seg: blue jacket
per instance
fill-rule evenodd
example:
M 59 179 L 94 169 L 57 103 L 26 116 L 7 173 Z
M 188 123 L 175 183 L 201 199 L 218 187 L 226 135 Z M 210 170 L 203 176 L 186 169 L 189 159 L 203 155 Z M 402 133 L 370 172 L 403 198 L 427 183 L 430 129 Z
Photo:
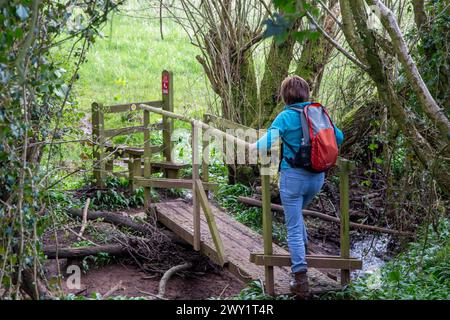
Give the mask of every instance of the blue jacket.
M 285 106 L 283 111 L 277 116 L 265 134 L 256 143 L 257 150 L 263 150 L 270 149 L 273 143 L 278 140 L 280 136 L 297 151 L 299 149 L 302 132 L 301 122 L 299 112 L 289 108 L 292 107 L 301 108 L 311 103 L 312 102 L 305 102 Z M 286 158 L 294 158 L 295 155 L 290 148 L 284 147 L 283 150 L 283 159 L 281 163 L 281 169 L 291 168 L 285 159 Z M 344 136 L 341 130 L 334 126 L 336 140 L 339 147 L 343 143 Z

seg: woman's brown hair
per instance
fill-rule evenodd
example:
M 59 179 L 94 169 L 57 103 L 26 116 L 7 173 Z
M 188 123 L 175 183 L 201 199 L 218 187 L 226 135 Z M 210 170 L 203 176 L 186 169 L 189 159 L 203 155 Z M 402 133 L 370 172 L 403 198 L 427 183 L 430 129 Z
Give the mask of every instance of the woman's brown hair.
M 280 90 L 280 94 L 285 104 L 289 105 L 294 103 L 305 102 L 309 100 L 309 92 L 310 92 L 308 83 L 302 78 L 298 76 L 294 75 L 295 76 L 290 76 L 285 78 L 282 83 Z

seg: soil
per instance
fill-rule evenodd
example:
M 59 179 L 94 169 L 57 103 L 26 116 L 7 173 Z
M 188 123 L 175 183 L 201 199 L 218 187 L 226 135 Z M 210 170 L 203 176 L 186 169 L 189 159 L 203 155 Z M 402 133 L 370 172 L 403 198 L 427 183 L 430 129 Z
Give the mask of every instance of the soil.
M 158 294 L 159 282 L 163 274 L 159 273 L 145 272 L 129 258 L 112 258 L 108 264 L 95 264 L 92 259 L 85 259 L 89 266 L 85 272 L 82 260 L 59 259 L 59 268 L 62 279 L 61 284 L 62 294 L 74 294 L 91 298 L 95 292 L 103 295 L 119 284 L 119 288 L 109 296 L 145 297 L 149 299 L 155 299 L 154 295 Z M 210 263 L 211 265 L 196 266 L 192 271 L 186 271 L 179 275 L 175 275 L 167 282 L 165 299 L 186 299 L 190 300 L 214 298 L 224 298 L 236 295 L 246 286 L 241 280 L 226 270 L 221 269 L 220 267 Z M 101 241 L 107 243 L 117 231 L 115 227 L 106 222 L 90 222 L 82 238 L 98 243 L 99 234 L 103 235 Z M 79 223 L 74 225 L 67 225 L 72 231 L 60 229 L 56 233 L 59 247 L 69 247 L 78 241 L 77 237 L 80 227 Z M 66 283 L 71 273 L 65 273 L 70 265 L 77 265 L 82 269 L 80 289 L 69 289 Z M 56 260 L 47 259 L 45 263 L 46 277 L 52 285 L 58 282 L 58 266 Z M 56 244 L 54 231 L 49 231 L 44 236 L 43 240 L 44 246 L 51 246 Z M 116 213 L 135 216 L 143 210 L 132 210 Z M 196 255 L 194 251 L 190 249 L 184 249 L 191 252 Z M 189 255 L 188 251 L 184 255 Z M 92 232 L 96 233 L 94 237 Z
M 66 283 L 68 274 L 62 281 L 62 289 L 65 294 L 70 293 L 90 297 L 95 293 L 103 295 L 120 283 L 119 289 L 113 292 L 110 296 L 145 297 L 149 299 L 154 299 L 154 295 L 158 294 L 160 275 L 153 275 L 143 272 L 137 267 L 133 265 L 118 262 L 97 268 L 93 267 L 81 275 L 81 285 L 80 289 L 68 289 Z M 192 276 L 180 277 L 176 275 L 171 278 L 167 284 L 165 298 L 170 299 L 187 299 L 191 300 L 204 299 L 215 297 L 225 298 L 238 294 L 244 286 L 242 282 L 226 270 L 217 273 L 209 272 Z M 57 266 L 55 261 L 48 261 L 46 266 L 48 271 L 49 278 L 57 276 Z M 62 273 L 66 268 L 67 262 L 64 260 L 60 260 Z

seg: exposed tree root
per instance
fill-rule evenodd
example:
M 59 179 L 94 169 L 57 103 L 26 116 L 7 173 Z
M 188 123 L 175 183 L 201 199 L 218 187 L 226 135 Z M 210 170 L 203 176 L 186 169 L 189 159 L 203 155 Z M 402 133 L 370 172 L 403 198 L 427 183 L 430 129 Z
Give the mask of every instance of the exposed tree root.
M 158 297 L 160 298 L 164 298 L 165 293 L 168 280 L 175 274 L 178 272 L 190 269 L 193 265 L 193 264 L 189 262 L 179 265 L 175 266 L 166 271 L 160 281 L 159 286 Z

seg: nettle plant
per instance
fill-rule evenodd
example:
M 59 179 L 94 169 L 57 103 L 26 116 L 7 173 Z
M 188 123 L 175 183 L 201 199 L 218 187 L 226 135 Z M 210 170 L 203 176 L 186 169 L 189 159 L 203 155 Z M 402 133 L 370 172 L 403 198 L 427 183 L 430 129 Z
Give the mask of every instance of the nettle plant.
M 47 199 L 48 191 L 55 186 L 55 169 L 50 164 L 56 148 L 54 144 L 64 142 L 64 119 L 72 113 L 70 99 L 71 88 L 78 75 L 78 68 L 85 59 L 86 51 L 100 33 L 99 29 L 106 20 L 108 13 L 119 5 L 121 1 L 97 0 L 73 1 L 15 0 L 0 2 L 0 218 L 0 297 L 5 298 L 21 298 L 24 292 L 35 299 L 48 295 L 45 284 L 40 280 L 41 258 L 39 238 L 45 228 L 45 221 L 51 221 L 52 210 Z M 67 55 L 62 55 L 61 45 L 69 48 Z M 63 60 L 69 67 L 67 72 L 62 66 Z

